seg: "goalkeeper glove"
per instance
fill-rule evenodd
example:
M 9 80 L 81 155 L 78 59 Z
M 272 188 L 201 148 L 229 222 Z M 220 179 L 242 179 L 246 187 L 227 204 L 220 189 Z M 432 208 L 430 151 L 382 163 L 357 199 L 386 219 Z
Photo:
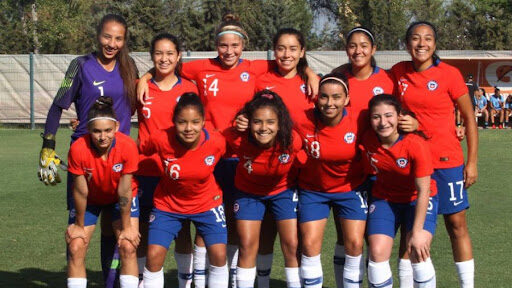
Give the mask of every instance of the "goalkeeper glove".
M 39 179 L 46 185 L 55 185 L 61 182 L 57 167 L 61 165 L 61 160 L 55 151 L 55 137 L 52 133 L 44 136 L 42 134 L 43 140 L 43 145 L 40 153 L 40 157 L 38 175 Z

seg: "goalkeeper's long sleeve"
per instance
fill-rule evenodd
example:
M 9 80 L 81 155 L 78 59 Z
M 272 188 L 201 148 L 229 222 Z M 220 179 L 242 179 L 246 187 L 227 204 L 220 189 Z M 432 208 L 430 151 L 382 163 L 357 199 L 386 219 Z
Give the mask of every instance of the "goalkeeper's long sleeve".
M 60 120 L 62 113 L 62 108 L 61 108 L 53 103 L 50 108 L 47 117 L 45 126 L 44 135 L 53 134 L 51 135 L 56 135 L 57 130 L 59 126 Z

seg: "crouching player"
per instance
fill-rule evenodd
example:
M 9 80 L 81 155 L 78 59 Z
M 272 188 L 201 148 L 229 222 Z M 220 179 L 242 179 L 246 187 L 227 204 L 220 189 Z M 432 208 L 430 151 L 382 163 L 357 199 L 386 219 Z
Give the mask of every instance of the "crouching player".
M 87 127 L 89 132 L 72 144 L 68 157 L 69 163 L 68 171 L 73 174 L 73 190 L 74 208 L 69 211 L 69 224 L 65 236 L 69 252 L 67 288 L 83 288 L 87 287 L 85 261 L 88 245 L 94 231 L 98 216 L 103 209 L 111 209 L 113 221 L 112 226 L 118 242 L 119 252 L 122 264 L 121 269 L 120 284 L 122 288 L 138 288 L 138 274 L 136 254 L 136 249 L 140 241 L 140 235 L 138 231 L 138 219 L 139 215 L 137 194 L 137 186 L 132 176 L 138 166 L 138 153 L 136 144 L 130 137 L 118 132 L 119 124 L 113 109 L 113 100 L 108 97 L 100 97 L 89 111 Z
M 399 102 L 391 95 L 383 94 L 374 97 L 369 101 L 370 121 L 373 131 L 369 131 L 363 136 L 361 148 L 365 156 L 367 167 L 372 167 L 377 174 L 377 178 L 372 191 L 372 202 L 369 209 L 368 224 L 370 259 L 368 266 L 368 277 L 371 287 L 387 288 L 393 286 L 392 274 L 389 263 L 393 244 L 393 239 L 400 225 L 405 225 L 407 231 L 406 246 L 412 262 L 413 270 L 414 287 L 435 287 L 435 271 L 430 258 L 430 245 L 436 228 L 437 206 L 437 192 L 435 183 L 430 177 L 433 172 L 431 154 L 424 138 L 420 135 L 410 133 L 406 134 L 400 132 L 397 127 L 401 108 Z
M 152 131 L 149 140 L 139 142 L 139 149 L 150 155 L 157 152 L 164 165 L 165 174 L 161 179 L 154 193 L 153 203 L 154 207 L 150 216 L 147 260 L 143 275 L 144 288 L 164 288 L 163 266 L 167 251 L 171 243 L 177 236 L 186 220 L 193 222 L 198 232 L 205 241 L 210 262 L 208 282 L 209 287 L 227 288 L 229 279 L 226 257 L 227 232 L 223 204 L 222 192 L 213 175 L 214 168 L 226 149 L 225 139 L 222 135 L 205 129 L 204 109 L 199 97 L 194 93 L 185 93 L 180 98 L 174 110 L 173 117 L 173 126 L 165 130 Z

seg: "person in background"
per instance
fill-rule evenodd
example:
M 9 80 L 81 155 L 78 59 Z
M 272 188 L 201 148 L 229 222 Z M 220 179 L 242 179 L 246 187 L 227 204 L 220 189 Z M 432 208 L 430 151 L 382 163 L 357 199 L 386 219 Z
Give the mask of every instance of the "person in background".
M 503 128 L 504 116 L 504 98 L 501 94 L 499 88 L 495 87 L 494 94 L 490 96 L 489 105 L 490 115 L 492 127 L 492 129 L 496 129 L 497 128 L 501 129 Z M 497 117 L 499 119 L 498 126 L 496 126 L 495 122 Z
M 488 108 L 488 103 L 487 99 L 485 95 L 485 91 L 483 88 L 479 88 L 475 93 L 475 99 L 474 97 L 475 105 L 475 114 L 476 118 L 480 117 L 484 117 L 484 124 L 483 128 L 486 129 L 488 128 L 489 113 Z

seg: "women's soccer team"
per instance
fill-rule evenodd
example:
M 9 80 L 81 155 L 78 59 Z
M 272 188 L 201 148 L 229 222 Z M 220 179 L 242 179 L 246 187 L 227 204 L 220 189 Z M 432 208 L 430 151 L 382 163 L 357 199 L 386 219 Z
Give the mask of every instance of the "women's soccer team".
M 102 266 L 107 287 L 116 284 L 108 276 L 114 250 L 118 252 L 121 264 L 119 283 L 122 288 L 164 287 L 164 262 L 171 243 L 176 240 L 174 256 L 180 288 L 195 287 L 270 287 L 269 277 L 272 265 L 274 242 L 278 233 L 284 260 L 284 271 L 287 288 L 321 288 L 324 281 L 321 258 L 322 243 L 331 208 L 337 233 L 333 263 L 336 287 L 362 287 L 365 270 L 370 287 L 394 287 L 390 262 L 395 234 L 401 230 L 398 269 L 399 287 L 436 287 L 435 269 L 430 256 L 430 247 L 437 225 L 437 214 L 443 214 L 461 287 L 474 287 L 474 265 L 465 212 L 469 207 L 467 190 L 477 179 L 477 129 L 467 88 L 459 71 L 436 56 L 437 30 L 430 22 L 414 22 L 408 28 L 405 39 L 411 60 L 398 63 L 388 71 L 378 67 L 373 56 L 377 48 L 374 35 L 365 27 L 355 27 L 345 35 L 348 63 L 319 78 L 306 62 L 306 40 L 299 31 L 289 28 L 280 29 L 273 38 L 274 60 L 244 60 L 241 54 L 250 39 L 236 16 L 227 13 L 214 34 L 218 57 L 182 63 L 180 40 L 167 32 L 156 35 L 149 46 L 153 67 L 139 80 L 133 60 L 127 54 L 128 27 L 122 17 L 110 14 L 102 19 L 97 30 L 98 50 L 72 61 L 48 114 L 41 153 L 39 176 L 47 185 L 60 182 L 56 167 L 61 161 L 55 153 L 55 136 L 62 111 L 75 104 L 79 123 L 72 136 L 68 159 L 68 226 L 65 235 L 68 259 L 67 288 L 87 287 L 85 261 L 88 245 L 101 214 Z M 455 104 L 464 118 L 467 153 L 465 162 L 454 118 Z M 129 138 L 130 117 L 136 110 L 139 124 L 138 140 Z M 190 222 L 195 226 L 196 236 L 190 236 Z M 366 241 L 368 255 L 362 255 Z

